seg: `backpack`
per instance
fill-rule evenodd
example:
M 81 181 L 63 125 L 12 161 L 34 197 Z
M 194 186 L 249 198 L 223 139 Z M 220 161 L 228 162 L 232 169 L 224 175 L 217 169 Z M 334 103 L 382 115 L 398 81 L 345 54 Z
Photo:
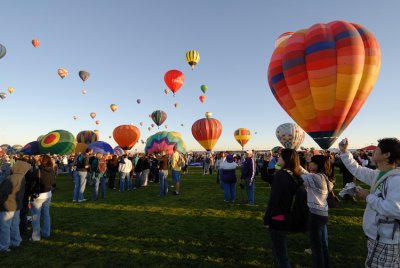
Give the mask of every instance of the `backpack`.
M 207 157 L 205 160 L 205 163 L 209 164 L 210 162 L 210 158 Z
M 288 230 L 291 232 L 307 232 L 308 226 L 307 227 L 309 213 L 309 209 L 307 203 L 307 192 L 305 188 L 304 184 L 301 178 L 294 178 L 293 173 L 292 175 L 290 171 L 286 170 L 290 175 L 296 185 L 296 191 L 295 191 L 288 221 Z
M 99 159 L 98 168 L 100 172 L 101 173 L 105 173 L 107 168 L 106 161 L 104 158 L 100 158 L 102 159 Z
M 77 168 L 80 169 L 85 168 L 84 161 L 84 157 L 80 154 L 77 159 Z
M 91 172 L 99 173 L 99 160 L 96 158 L 94 158 L 91 162 L 91 169 L 90 167 Z

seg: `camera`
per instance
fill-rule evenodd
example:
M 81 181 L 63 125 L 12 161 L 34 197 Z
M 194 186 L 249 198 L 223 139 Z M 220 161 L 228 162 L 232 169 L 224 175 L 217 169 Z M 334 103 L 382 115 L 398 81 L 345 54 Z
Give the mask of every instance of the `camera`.
M 39 193 L 32 193 L 30 196 L 31 200 L 34 200 L 39 197 Z

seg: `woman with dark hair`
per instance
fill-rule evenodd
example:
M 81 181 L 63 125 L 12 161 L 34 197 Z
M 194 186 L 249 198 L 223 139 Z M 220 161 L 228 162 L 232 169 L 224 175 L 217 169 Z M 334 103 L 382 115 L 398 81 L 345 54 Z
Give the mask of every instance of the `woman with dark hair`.
M 302 183 L 300 178 L 301 172 L 300 160 L 297 152 L 292 149 L 282 149 L 280 156 L 278 156 L 278 165 L 282 168 L 275 173 L 272 183 L 270 195 L 266 211 L 264 217 L 264 224 L 269 230 L 272 246 L 272 250 L 275 260 L 276 267 L 290 267 L 290 262 L 288 257 L 287 246 L 288 217 L 290 214 L 293 198 L 296 192 L 298 185 Z
M 309 164 L 310 172 L 309 174 L 305 169 L 301 177 L 303 179 L 305 187 L 307 191 L 307 202 L 310 212 L 308 220 L 308 226 L 309 238 L 311 246 L 313 267 L 322 268 L 329 267 L 328 235 L 327 231 L 328 213 L 327 195 L 333 188 L 333 183 L 328 179 L 331 174 L 331 163 L 329 157 L 322 155 L 313 155 Z
M 39 168 L 34 172 L 33 177 L 33 181 L 31 191 L 33 194 L 34 189 L 37 189 L 39 194 L 31 203 L 32 219 L 32 234 L 31 241 L 39 241 L 43 237 L 49 237 L 51 232 L 50 217 L 50 205 L 51 201 L 52 193 L 51 189 L 54 182 L 55 177 L 55 173 L 52 158 L 48 155 L 44 155 L 38 160 Z M 40 227 L 41 217 L 43 220 L 43 228 Z
M 116 189 L 115 184 L 115 180 L 118 170 L 119 163 L 117 155 L 113 155 L 111 159 L 107 161 L 107 168 L 109 179 L 109 181 L 108 185 L 110 189 Z

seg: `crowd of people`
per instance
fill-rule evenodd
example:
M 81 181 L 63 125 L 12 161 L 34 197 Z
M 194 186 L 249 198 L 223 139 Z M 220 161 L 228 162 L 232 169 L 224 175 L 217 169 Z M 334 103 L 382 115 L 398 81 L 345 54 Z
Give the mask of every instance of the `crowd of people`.
M 400 267 L 400 170 L 397 168 L 400 162 L 400 140 L 393 138 L 381 139 L 375 152 L 348 152 L 346 142 L 340 143 L 338 152 L 307 150 L 299 151 L 281 148 L 260 153 L 249 150 L 244 153 L 221 152 L 216 154 L 206 153 L 183 155 L 174 148 L 173 154 L 169 156 L 165 151 L 154 155 L 139 154 L 132 156 L 124 155 L 120 156 L 93 152 L 89 149 L 76 155 L 66 156 L 55 156 L 45 155 L 37 156 L 3 157 L 0 172 L 0 251 L 9 251 L 11 247 L 18 247 L 28 228 L 28 210 L 32 213 L 32 233 L 28 238 L 33 241 L 38 241 L 43 237 L 49 237 L 51 232 L 50 215 L 50 208 L 52 193 L 55 187 L 55 179 L 59 170 L 70 173 L 74 182 L 72 202 L 86 202 L 85 191 L 88 184 L 92 189 L 91 200 L 96 201 L 100 197 L 105 199 L 107 189 L 122 192 L 145 187 L 152 181 L 160 184 L 159 197 L 165 197 L 168 193 L 168 176 L 170 171 L 174 188 L 173 195 L 180 195 L 181 173 L 188 172 L 188 165 L 195 163 L 202 165 L 203 175 L 211 175 L 215 172 L 216 182 L 223 191 L 223 202 L 235 204 L 237 184 L 246 191 L 247 197 L 246 204 L 251 206 L 255 204 L 255 181 L 258 173 L 265 182 L 270 183 L 271 189 L 264 217 L 264 225 L 268 230 L 272 245 L 272 250 L 276 267 L 291 267 L 288 255 L 287 237 L 292 229 L 290 220 L 293 203 L 299 195 L 301 189 L 304 193 L 304 202 L 307 225 L 305 229 L 308 233 L 313 267 L 331 267 L 328 246 L 328 226 L 329 208 L 327 199 L 335 184 L 334 166 L 338 166 L 343 178 L 343 187 L 357 179 L 372 187 L 370 190 L 357 188 L 356 197 L 366 200 L 367 206 L 364 214 L 363 227 L 367 240 L 368 254 L 365 267 Z M 347 194 L 343 198 L 353 200 L 354 196 Z

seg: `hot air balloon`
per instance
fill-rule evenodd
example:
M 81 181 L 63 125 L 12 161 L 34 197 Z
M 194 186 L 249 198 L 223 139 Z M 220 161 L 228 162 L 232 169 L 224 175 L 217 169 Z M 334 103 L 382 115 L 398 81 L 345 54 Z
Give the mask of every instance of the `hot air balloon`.
M 14 153 L 19 153 L 23 147 L 22 145 L 16 144 L 17 145 L 13 145 L 12 148 Z
M 39 154 L 39 145 L 38 141 L 33 141 L 27 144 L 21 149 L 21 153 L 23 153 L 25 155 L 35 155 Z
M 1 43 L 0 45 L 0 59 L 3 58 L 6 54 L 6 49 Z
M 79 72 L 79 76 L 83 82 L 87 81 L 89 79 L 90 75 L 90 73 L 88 71 L 82 70 L 80 71 Z
M 109 136 L 109 139 L 113 138 L 111 137 L 113 136 Z
M 92 150 L 94 154 L 98 153 L 105 154 L 109 153 L 112 154 L 114 153 L 114 151 L 110 144 L 107 143 L 103 141 L 97 141 L 88 145 L 87 148 Z
M 187 63 L 191 66 L 192 70 L 194 70 L 195 66 L 200 60 L 200 55 L 198 51 L 194 50 L 190 50 L 186 52 L 186 59 Z
M 204 102 L 206 99 L 207 98 L 203 95 L 202 94 L 199 98 L 199 99 L 203 104 Z
M 241 145 L 242 149 L 242 151 L 246 143 L 250 140 L 251 136 L 251 131 L 245 128 L 240 128 L 236 130 L 235 129 L 234 136 L 235 140 Z
M 111 104 L 110 107 L 110 108 L 114 113 L 118 108 L 119 107 L 115 104 Z
M 99 136 L 96 132 L 89 130 L 85 130 L 80 132 L 79 132 L 76 137 L 76 139 L 78 143 L 82 143 L 89 144 L 99 140 Z
M 10 87 L 7 89 L 10 94 L 12 94 L 14 92 L 14 88 L 12 87 Z
M 168 94 L 169 90 L 168 89 L 164 89 L 164 93 L 167 94 Z
M 96 116 L 96 113 L 95 112 L 91 112 L 90 115 L 90 116 L 93 120 Z
M 39 142 L 39 152 L 42 154 L 48 154 L 46 153 L 55 154 L 61 154 L 63 155 L 72 153 L 74 151 L 76 143 L 75 138 L 72 133 L 64 130 L 56 130 L 51 132 L 50 132 L 42 137 Z
M 184 81 L 185 78 L 183 73 L 178 70 L 170 70 L 165 74 L 164 79 L 164 80 L 169 89 L 175 94 L 183 85 Z
M 151 127 L 153 128 L 155 126 L 152 122 Z
M 151 117 L 154 122 L 158 127 L 164 123 L 167 118 L 167 114 L 164 111 L 160 110 L 155 110 L 151 115 Z
M 59 69 L 58 70 L 58 74 L 62 79 L 66 77 L 67 75 L 68 77 L 68 72 L 65 68 L 61 68 Z
M 140 122 L 140 126 L 143 126 L 143 122 Z
M 86 94 L 87 93 L 86 89 L 82 89 L 82 94 Z
M 0 92 L 0 97 L 1 99 L 5 99 L 7 95 L 6 93 L 2 92 Z
M 208 86 L 206 85 L 201 85 L 201 87 L 200 87 L 202 92 L 205 94 L 208 90 Z
M 73 119 L 76 120 L 78 119 L 78 116 L 73 116 Z
M 97 125 L 101 124 L 100 123 L 100 120 L 96 120 L 95 123 Z
M 278 44 L 271 57 L 268 69 L 268 82 L 274 96 L 282 107 L 298 125 L 308 133 L 321 148 L 326 149 L 330 147 L 350 123 L 367 99 L 378 76 L 381 62 L 381 54 L 379 45 L 372 33 L 360 25 L 343 21 L 335 21 L 325 24 L 316 24 L 308 29 L 295 32 L 289 37 Z
M 165 125 L 165 129 L 169 128 L 168 127 L 168 125 Z
M 121 147 L 117 146 L 113 149 L 115 155 L 121 156 L 121 155 L 125 154 L 125 152 Z
M 185 124 L 181 124 L 182 128 L 184 125 Z
M 151 131 L 151 127 L 148 127 L 148 131 Z
M 305 133 L 304 132 L 297 124 L 291 123 L 286 123 L 277 127 L 276 132 L 277 139 L 278 139 L 281 144 L 286 148 L 294 149 L 297 150 L 303 142 L 305 137 Z
M 141 100 L 139 99 L 137 99 L 137 104 L 140 104 L 141 102 Z
M 7 153 L 10 149 L 12 149 L 11 145 L 7 144 L 3 144 L 1 145 L 0 146 L 0 147 L 2 151 Z
M 174 152 L 173 151 L 174 146 L 176 146 L 178 151 L 181 153 L 186 154 L 186 146 L 183 140 L 182 139 L 181 134 L 177 132 L 173 132 L 161 131 L 149 137 L 146 142 L 145 151 L 146 154 L 151 154 L 163 152 L 163 151 L 170 155 Z
M 32 40 L 32 44 L 35 48 L 39 47 L 40 43 L 40 40 L 36 39 L 34 39 Z
M 83 153 L 85 152 L 88 145 L 89 144 L 83 143 L 77 143 L 75 147 L 75 148 L 74 152 L 77 153 Z
M 120 125 L 114 129 L 113 134 L 114 139 L 121 148 L 125 150 L 129 150 L 136 144 L 139 139 L 140 135 L 140 131 L 136 126 L 130 125 Z
M 222 125 L 219 120 L 210 117 L 211 112 L 206 113 L 206 118 L 200 119 L 195 122 L 192 126 L 192 134 L 195 139 L 199 142 L 202 147 L 208 151 L 211 151 L 217 142 L 222 132 Z
M 176 108 L 178 108 L 179 104 L 177 103 L 175 103 L 174 106 Z
M 210 112 L 206 112 L 205 115 L 207 118 L 212 116 L 212 113 Z

